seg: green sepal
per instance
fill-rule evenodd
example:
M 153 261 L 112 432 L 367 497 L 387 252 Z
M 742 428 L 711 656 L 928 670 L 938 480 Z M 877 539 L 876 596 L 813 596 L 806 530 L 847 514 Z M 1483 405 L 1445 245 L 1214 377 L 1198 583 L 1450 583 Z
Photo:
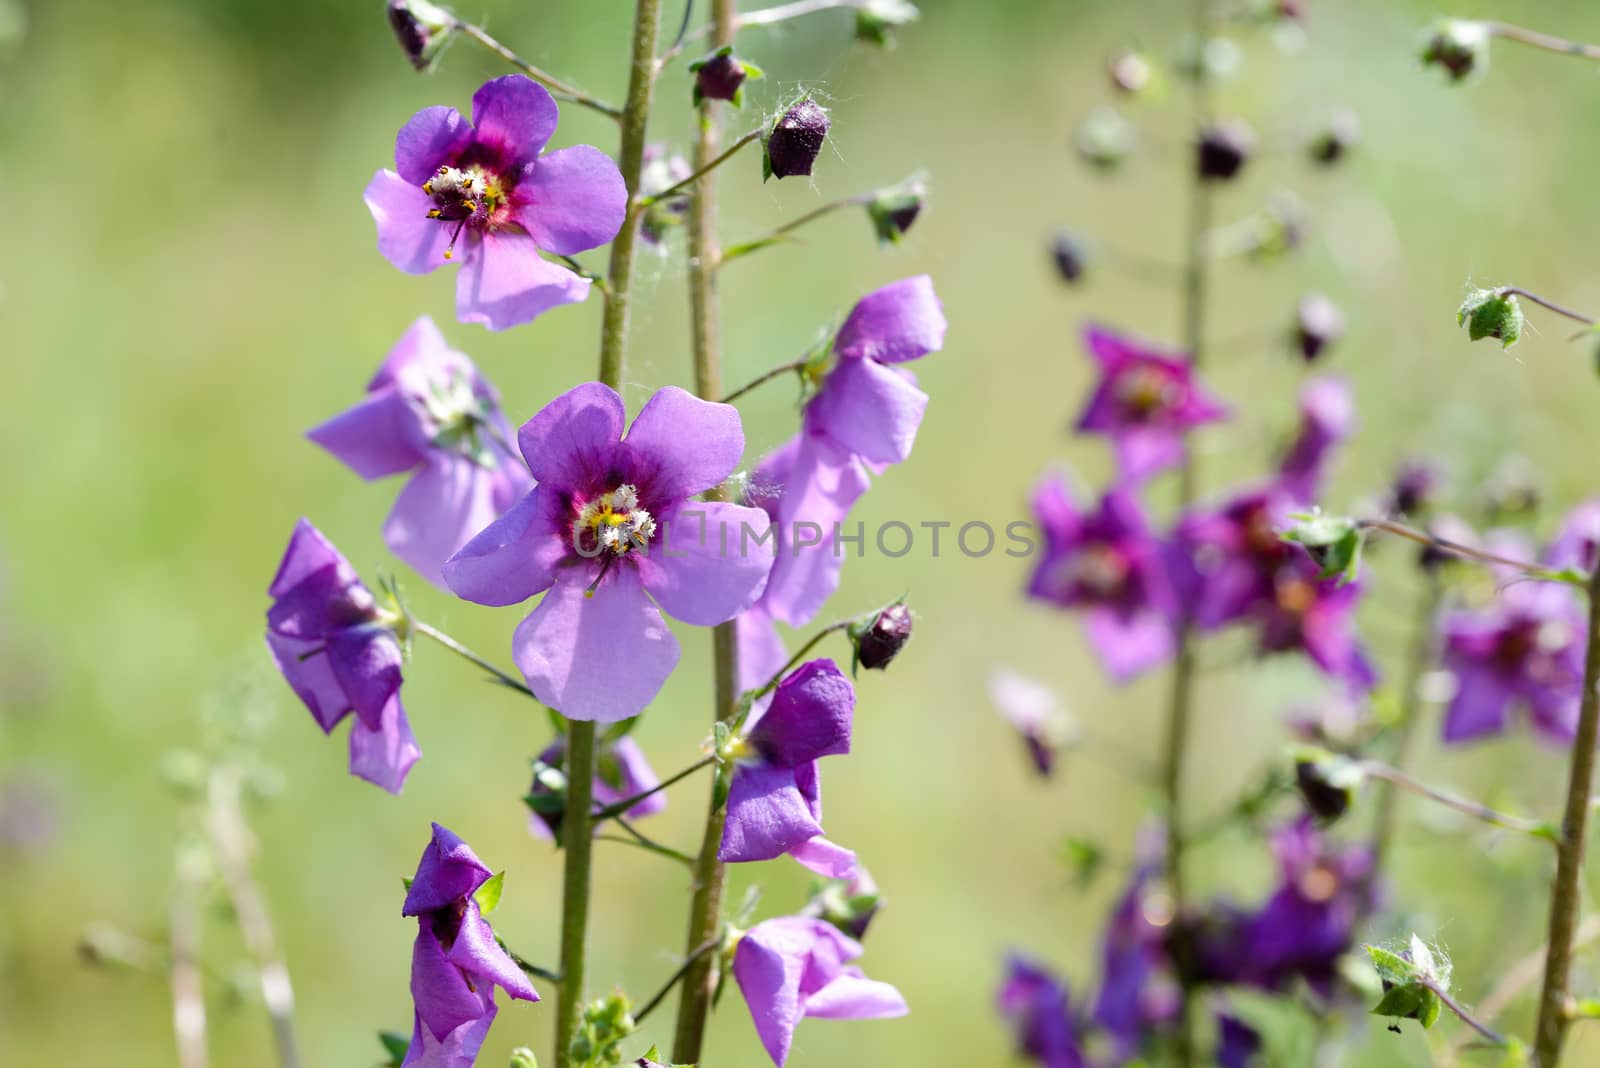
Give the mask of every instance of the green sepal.
M 409 1039 L 399 1033 L 391 1031 L 380 1031 L 377 1035 L 379 1041 L 389 1058 L 385 1063 L 385 1068 L 399 1068 L 403 1061 L 409 1049 Z
M 502 897 L 505 875 L 503 870 L 487 880 L 474 892 L 473 897 L 478 906 L 481 915 L 486 916 L 492 913 L 498 905 Z

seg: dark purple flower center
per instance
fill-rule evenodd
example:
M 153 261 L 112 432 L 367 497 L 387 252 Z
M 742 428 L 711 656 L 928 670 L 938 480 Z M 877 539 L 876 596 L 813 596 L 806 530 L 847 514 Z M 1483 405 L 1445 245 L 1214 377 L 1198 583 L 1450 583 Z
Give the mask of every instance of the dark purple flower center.
M 427 217 L 455 227 L 450 244 L 444 255 L 445 259 L 453 258 L 455 244 L 463 229 L 470 224 L 476 229 L 482 230 L 504 225 L 508 222 L 510 192 L 515 183 L 514 177 L 509 180 L 495 153 L 475 144 L 453 163 L 441 165 L 421 188 L 431 199 L 434 206 L 427 213 Z
M 459 934 L 465 916 L 467 899 L 463 897 L 453 902 L 447 907 L 429 912 L 428 917 L 431 931 L 443 950 L 448 953 Z
M 571 527 L 572 547 L 585 558 L 605 557 L 609 560 L 637 550 L 645 550 L 656 532 L 656 523 L 650 512 L 641 505 L 636 487 L 628 482 L 586 500 L 573 498 L 574 516 Z
M 1121 547 L 1109 542 L 1090 542 L 1082 546 L 1058 564 L 1056 574 L 1065 594 L 1093 603 L 1108 603 L 1122 600 L 1130 590 L 1133 579 L 1133 561 Z
M 1127 421 L 1138 423 L 1155 423 L 1176 408 L 1183 398 L 1183 385 L 1172 370 L 1150 363 L 1139 363 L 1131 366 L 1117 374 L 1112 384 L 1112 393 L 1120 413 Z

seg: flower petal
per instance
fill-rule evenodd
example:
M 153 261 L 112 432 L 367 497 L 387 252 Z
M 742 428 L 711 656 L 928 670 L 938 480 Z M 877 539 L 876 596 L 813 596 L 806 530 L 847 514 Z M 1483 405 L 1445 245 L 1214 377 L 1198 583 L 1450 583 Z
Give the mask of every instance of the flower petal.
M 738 650 L 739 685 L 742 690 L 758 689 L 767 683 L 787 662 L 789 656 L 786 646 L 762 603 L 739 615 L 735 621 Z
M 474 991 L 460 969 L 449 961 L 432 930 L 428 916 L 419 919 L 419 930 L 414 946 L 410 986 L 416 1013 L 431 1034 L 441 1041 L 458 1027 L 482 1016 L 493 1004 L 492 989 Z
M 457 935 L 446 956 L 457 967 L 501 987 L 512 998 L 534 1002 L 540 1000 L 528 977 L 497 942 L 490 926 L 483 918 L 476 902 L 468 898 Z
M 738 410 L 731 405 L 703 400 L 675 386 L 659 389 L 637 414 L 624 441 L 641 485 L 660 506 L 681 501 L 721 484 L 737 467 L 744 451 L 744 436 Z
M 515 188 L 517 197 L 525 200 L 516 217 L 541 248 L 557 255 L 574 255 L 610 242 L 620 230 L 626 213 L 627 189 L 616 164 L 605 152 L 588 145 L 578 145 L 545 154 L 528 168 Z
M 560 110 L 550 93 L 540 84 L 520 75 L 508 75 L 485 82 L 473 96 L 473 122 L 476 142 L 502 149 L 508 162 L 519 168 L 536 160 L 557 127 Z
M 441 570 L 445 561 L 497 518 L 496 497 L 497 473 L 461 455 L 440 450 L 404 485 L 383 527 L 384 542 L 398 556 L 436 586 L 448 589 Z
M 805 424 L 812 433 L 826 435 L 846 450 L 874 464 L 901 463 L 909 457 L 929 399 L 904 372 L 872 360 L 847 358 L 841 359 L 805 410 Z
M 771 617 L 794 627 L 809 622 L 838 587 L 847 548 L 834 538 L 853 504 L 869 487 L 871 481 L 863 464 L 826 441 L 806 438 L 796 456 L 794 468 L 777 505 L 780 533 L 777 552 L 761 603 Z
M 653 700 L 677 663 L 680 652 L 678 644 L 645 592 L 632 565 L 625 561 L 610 570 L 591 597 L 587 593 L 584 569 L 572 568 L 559 573 L 554 586 L 516 630 L 513 642 L 515 660 L 537 698 L 571 719 L 613 722 L 638 714 Z
M 392 171 L 383 170 L 376 173 L 364 192 L 364 200 L 377 226 L 379 252 L 395 267 L 409 274 L 427 274 L 447 262 L 446 255 L 455 228 L 426 216 L 433 204 L 418 186 L 410 184 Z
M 483 1015 L 464 1024 L 452 1031 L 441 1040 L 434 1037 L 418 1015 L 414 1019 L 413 1035 L 401 1068 L 472 1068 L 497 1012 L 496 1008 L 491 1002 Z
M 613 466 L 626 422 L 626 411 L 621 397 L 616 391 L 600 382 L 588 382 L 574 388 L 552 400 L 519 429 L 517 438 L 520 449 L 535 479 L 548 485 L 566 488 L 586 481 L 585 475 L 605 472 Z
M 1113 607 L 1100 606 L 1089 609 L 1086 619 L 1087 638 L 1115 682 L 1124 683 L 1173 656 L 1175 642 L 1170 622 L 1159 613 L 1146 609 L 1128 613 Z
M 920 275 L 887 285 L 865 296 L 856 304 L 835 338 L 834 348 L 842 357 L 867 359 L 887 363 L 916 359 L 939 350 L 943 345 L 947 324 L 930 276 Z
M 482 323 L 494 332 L 527 323 L 554 307 L 586 300 L 590 290 L 590 281 L 563 267 L 542 259 L 534 241 L 528 234 L 505 230 L 482 234 L 468 232 L 463 239 L 466 248 L 457 282 L 457 314 L 461 322 Z
M 1444 664 L 1455 673 L 1457 690 L 1444 716 L 1442 739 L 1448 743 L 1459 743 L 1504 731 L 1509 709 L 1517 695 L 1499 679 L 1496 673 L 1477 665 L 1454 660 L 1447 655 Z
M 472 129 L 461 114 L 452 107 L 438 105 L 421 109 L 401 128 L 396 139 L 395 163 L 398 176 L 420 193 L 420 187 L 431 178 L 440 166 L 454 161 L 455 156 L 469 144 L 472 138 Z
M 441 573 L 447 587 L 464 600 L 495 607 L 517 604 L 550 586 L 554 580 L 554 567 L 566 555 L 567 535 L 561 528 L 555 513 L 560 505 L 548 491 L 536 486 L 508 511 L 491 522 L 442 564 Z
M 804 1015 L 799 990 L 805 962 L 803 947 L 789 945 L 792 939 L 779 937 L 787 933 L 782 931 L 769 932 L 765 923 L 750 930 L 739 943 L 734 955 L 733 972 L 764 1048 L 780 1068 L 785 1063 L 792 1041 L 794 1030 Z
M 790 857 L 809 870 L 826 878 L 847 879 L 854 877 L 857 871 L 857 860 L 855 852 L 836 844 L 821 836 L 817 836 L 788 850 Z
M 898 1017 L 909 1014 L 909 1007 L 898 990 L 888 983 L 868 979 L 860 975 L 857 969 L 851 968 L 806 999 L 804 1011 L 806 1016 L 821 1019 L 869 1019 Z
M 402 909 L 402 915 L 413 916 L 446 908 L 459 899 L 473 893 L 493 874 L 464 840 L 444 826 L 433 822 L 431 826 L 431 837 L 421 856 Z
M 764 588 L 774 561 L 767 543 L 770 519 L 762 510 L 729 503 L 695 501 L 661 517 L 661 536 L 637 561 L 643 585 L 666 613 L 692 625 L 711 626 L 727 621 L 754 604 Z
M 269 630 L 266 635 L 267 646 L 281 673 L 325 733 L 330 732 L 351 710 L 349 700 L 334 676 L 327 657 L 322 652 L 322 641 L 290 638 Z
M 735 769 L 728 796 L 726 819 L 717 857 L 724 862 L 753 862 L 773 859 L 822 834 L 822 829 L 796 783 L 796 775 L 793 769 L 743 764 Z
M 397 693 L 385 707 L 380 727 L 374 731 L 358 718 L 353 722 L 349 739 L 349 773 L 394 794 L 399 794 L 411 767 L 420 759 L 421 751 L 412 733 Z
M 309 577 L 325 568 L 334 568 L 341 583 L 356 582 L 357 578 L 353 568 L 332 543 L 304 517 L 297 522 L 279 567 L 268 589 L 269 597 L 282 598 Z
M 795 768 L 829 755 L 849 754 L 855 695 L 852 685 L 832 660 L 815 659 L 801 665 L 786 677 L 777 688 L 772 704 L 749 732 L 748 740 L 767 762 L 778 767 Z
M 365 396 L 361 402 L 308 431 L 306 436 L 367 480 L 377 479 L 413 469 L 425 461 L 425 455 L 416 442 L 419 436 L 417 414 L 405 397 L 394 389 L 383 389 Z
M 326 656 L 334 676 L 348 696 L 358 716 L 371 730 L 381 730 L 386 707 L 400 689 L 402 655 L 397 641 L 389 630 L 375 626 L 343 628 L 328 637 Z

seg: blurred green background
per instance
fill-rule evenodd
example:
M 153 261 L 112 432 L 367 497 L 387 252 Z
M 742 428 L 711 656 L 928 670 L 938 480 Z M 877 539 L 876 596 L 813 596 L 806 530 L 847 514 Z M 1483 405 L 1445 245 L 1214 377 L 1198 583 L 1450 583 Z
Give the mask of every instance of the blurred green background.
M 394 131 L 422 105 L 466 102 L 497 62 L 458 43 L 431 78 L 413 74 L 391 40 L 377 0 L 10 1 L 0 114 L 6 219 L 0 293 L 4 706 L 0 721 L 0 778 L 45 793 L 60 833 L 0 854 L 0 1064 L 173 1064 L 166 984 L 85 967 L 73 952 L 80 930 L 98 921 L 159 940 L 171 883 L 177 807 L 159 775 L 164 753 L 196 742 L 204 706 L 245 683 L 270 694 L 280 711 L 261 755 L 285 771 L 283 794 L 256 816 L 263 878 L 297 988 L 306 1064 L 360 1068 L 379 1060 L 375 1029 L 408 1029 L 410 922 L 399 918 L 401 884 L 438 819 L 509 876 L 496 927 L 526 957 L 555 961 L 560 858 L 525 832 L 526 759 L 547 742 L 546 720 L 434 647 L 418 647 L 404 692 L 425 756 L 398 800 L 345 775 L 343 737 L 326 741 L 271 671 L 259 638 L 265 589 L 296 516 L 309 515 L 365 573 L 396 568 L 378 534 L 398 483 L 363 484 L 301 437 L 305 428 L 352 403 L 388 346 L 425 312 L 501 386 L 515 422 L 594 371 L 599 300 L 499 336 L 454 322 L 452 279 L 402 276 L 378 257 L 360 189 L 391 157 Z M 933 274 L 952 325 L 945 350 L 916 367 L 933 400 L 912 462 L 887 474 L 856 511 L 865 522 L 1019 518 L 1039 470 L 1064 461 L 1095 485 L 1110 469 L 1103 446 L 1064 433 L 1090 377 L 1075 334 L 1087 316 L 1170 339 L 1177 327 L 1176 294 L 1103 272 L 1080 290 L 1060 286 L 1043 250 L 1053 228 L 1069 223 L 1155 257 L 1176 258 L 1183 224 L 1182 106 L 1129 107 L 1146 134 L 1140 155 L 1111 180 L 1074 160 L 1069 135 L 1084 111 L 1108 99 L 1100 62 L 1119 44 L 1170 53 L 1186 4 L 924 0 L 924 18 L 891 54 L 851 43 L 850 16 L 835 11 L 740 41 L 769 78 L 751 89 L 756 110 L 803 84 L 829 101 L 835 129 L 815 180 L 762 184 L 753 153 L 726 170 L 724 235 L 752 236 L 821 202 L 929 169 L 934 198 L 904 247 L 878 251 L 864 217 L 843 212 L 725 274 L 727 378 L 736 383 L 798 353 L 864 290 L 919 271 Z M 1241 34 L 1246 62 L 1219 99 L 1262 132 L 1265 153 L 1223 197 L 1223 217 L 1247 214 L 1279 185 L 1299 189 L 1315 225 L 1304 252 L 1272 266 L 1229 264 L 1215 290 L 1213 385 L 1240 403 L 1243 418 L 1206 439 L 1209 488 L 1256 474 L 1290 423 L 1301 365 L 1276 342 L 1302 290 L 1324 289 L 1346 307 L 1352 330 L 1327 363 L 1355 381 L 1363 429 L 1342 463 L 1331 506 L 1370 496 L 1404 452 L 1440 453 L 1468 487 L 1507 452 L 1533 459 L 1557 502 L 1594 492 L 1591 356 L 1547 316 L 1513 353 L 1468 344 L 1451 319 L 1465 284 L 1517 282 L 1583 308 L 1600 308 L 1594 181 L 1600 103 L 1594 66 L 1497 45 L 1490 78 L 1455 88 L 1414 61 L 1430 3 L 1310 0 L 1307 48 L 1285 55 L 1261 34 Z M 853 614 L 909 589 L 920 616 L 916 641 L 888 673 L 861 679 L 855 754 L 826 768 L 829 836 L 858 850 L 891 901 L 868 941 L 867 971 L 902 987 L 914 1009 L 906 1021 L 802 1026 L 791 1064 L 1002 1064 L 1010 1054 L 990 1005 L 1002 951 L 1020 945 L 1091 982 L 1098 929 L 1118 876 L 1076 892 L 1057 854 L 1067 833 L 1092 833 L 1125 853 L 1150 799 L 1089 752 L 1040 785 L 986 700 L 986 676 L 1001 663 L 1052 682 L 1089 726 L 1153 753 L 1163 681 L 1111 689 L 1069 620 L 1020 600 L 1026 562 L 925 551 L 850 563 L 833 610 Z M 1545 855 L 1406 808 L 1398 873 L 1400 908 L 1372 937 L 1420 930 L 1447 943 L 1468 1003 L 1540 938 Z M 1206 673 L 1192 764 L 1191 819 L 1214 814 L 1282 748 L 1284 712 L 1317 696 L 1317 680 L 1296 664 L 1227 665 Z M 590 975 L 645 997 L 671 970 L 683 936 L 686 877 L 648 855 L 601 846 Z M 481 0 L 461 8 L 532 60 L 608 98 L 621 97 L 628 5 L 619 0 Z M 644 260 L 627 398 L 690 379 L 681 246 Z M 1561 761 L 1522 736 L 1445 755 L 1428 734 L 1423 759 L 1431 778 L 1555 812 Z M 638 734 L 663 773 L 694 757 L 708 718 L 708 638 L 685 633 L 686 658 Z M 418 613 L 504 663 L 517 611 L 461 604 L 413 578 L 406 584 Z M 1269 878 L 1261 846 L 1226 836 L 1196 856 L 1198 885 L 1256 899 Z M 230 1005 L 213 983 L 213 1063 L 270 1064 L 267 1026 L 256 1005 Z M 1369 639 L 1386 666 L 1397 662 L 1415 584 L 1394 553 L 1367 609 Z M 1585 2 L 1460 3 L 1453 13 L 1501 17 L 1600 40 L 1600 10 Z M 1347 167 L 1313 172 L 1298 147 L 1336 104 L 1359 112 L 1366 143 Z M 752 458 L 793 431 L 793 394 L 777 384 L 744 404 Z M 785 862 L 737 869 L 731 899 L 759 880 L 766 915 L 800 906 L 806 873 Z M 745 1009 L 732 994 L 715 1019 L 711 1065 L 763 1064 Z M 498 1066 L 514 1044 L 548 1045 L 549 1005 L 503 1010 L 481 1062 Z M 1423 1043 L 1359 1021 L 1345 1064 L 1422 1064 Z M 655 131 L 682 141 L 691 114 L 681 63 L 661 83 Z M 687 847 L 704 791 L 681 786 L 651 832 Z M 614 127 L 569 106 L 555 142 L 614 146 Z M 243 953 L 220 921 L 207 928 L 207 959 L 226 972 Z

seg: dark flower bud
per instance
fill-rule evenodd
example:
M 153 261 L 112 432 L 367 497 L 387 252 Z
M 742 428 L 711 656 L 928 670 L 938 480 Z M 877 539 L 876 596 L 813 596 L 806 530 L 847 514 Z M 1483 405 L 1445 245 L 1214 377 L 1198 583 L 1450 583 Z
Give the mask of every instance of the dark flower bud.
M 1105 170 L 1113 170 L 1123 163 L 1134 147 L 1135 139 L 1133 128 L 1122 115 L 1113 108 L 1101 107 L 1090 111 L 1080 124 L 1074 136 L 1074 144 L 1079 157 L 1094 167 Z
M 1131 95 L 1140 93 L 1150 87 L 1153 76 L 1153 68 L 1146 56 L 1131 50 L 1122 50 L 1111 55 L 1107 62 L 1107 74 L 1114 89 Z
M 855 33 L 857 40 L 871 43 L 885 49 L 894 47 L 895 41 L 892 31 L 920 18 L 920 11 L 908 0 L 867 0 L 857 9 Z
M 924 178 L 919 173 L 898 185 L 877 191 L 866 206 L 880 244 L 897 244 L 919 216 L 926 198 L 927 190 Z
M 1302 298 L 1298 306 L 1295 331 L 1295 341 L 1300 352 L 1308 363 L 1316 360 L 1327 347 L 1335 343 L 1342 337 L 1345 327 L 1343 314 L 1331 300 L 1322 294 L 1312 293 Z
M 1321 751 L 1303 751 L 1295 757 L 1296 786 L 1308 810 L 1322 823 L 1329 824 L 1341 818 L 1351 807 L 1363 778 L 1359 765 L 1346 759 Z
M 778 120 L 766 137 L 764 165 L 767 176 L 781 179 L 792 176 L 810 176 L 815 162 L 820 153 L 831 125 L 825 111 L 807 96 L 790 107 Z
M 1197 144 L 1197 164 L 1201 177 L 1208 180 L 1230 180 L 1238 174 L 1254 151 L 1256 140 L 1253 130 L 1241 120 L 1231 119 L 1215 123 L 1203 130 Z
M 689 64 L 688 68 L 695 76 L 693 98 L 696 106 L 704 100 L 730 101 L 737 107 L 742 105 L 742 87 L 748 78 L 761 78 L 762 70 L 734 56 L 732 46 L 724 46 L 716 51 Z
M 1438 466 L 1429 460 L 1417 457 L 1403 459 L 1397 468 L 1393 478 L 1386 503 L 1387 510 L 1392 514 L 1403 516 L 1413 516 L 1426 511 L 1431 506 L 1441 487 L 1443 480 L 1443 474 Z
M 401 46 L 417 71 L 430 71 L 445 47 L 453 37 L 457 22 L 449 12 L 425 0 L 388 0 L 386 8 L 388 20 Z
M 560 743 L 550 747 L 532 764 L 532 783 L 529 793 L 522 798 L 533 816 L 542 822 L 555 840 L 560 841 L 567 801 L 568 780 L 564 770 L 565 745 Z
M 1446 70 L 1452 81 L 1459 82 L 1473 75 L 1487 71 L 1489 55 L 1490 29 L 1485 23 L 1459 19 L 1445 18 L 1436 23 L 1425 44 L 1421 57 L 1424 65 L 1436 65 Z
M 1352 110 L 1341 108 L 1331 115 L 1326 126 L 1310 144 L 1309 149 L 1311 159 L 1318 164 L 1330 166 L 1340 161 L 1360 140 L 1360 121 Z
M 1075 284 L 1082 278 L 1090 260 L 1089 251 L 1084 242 L 1070 231 L 1062 230 L 1051 240 L 1050 251 L 1060 277 L 1069 284 Z
M 1470 292 L 1458 310 L 1458 324 L 1467 326 L 1470 340 L 1475 341 L 1487 337 L 1500 340 L 1503 348 L 1510 348 L 1519 340 L 1525 324 L 1525 318 L 1516 295 L 1499 289 L 1478 289 Z
M 885 669 L 912 637 L 913 616 L 905 604 L 898 602 L 881 610 L 863 622 L 852 624 L 848 631 L 855 648 L 854 663 L 868 669 Z

